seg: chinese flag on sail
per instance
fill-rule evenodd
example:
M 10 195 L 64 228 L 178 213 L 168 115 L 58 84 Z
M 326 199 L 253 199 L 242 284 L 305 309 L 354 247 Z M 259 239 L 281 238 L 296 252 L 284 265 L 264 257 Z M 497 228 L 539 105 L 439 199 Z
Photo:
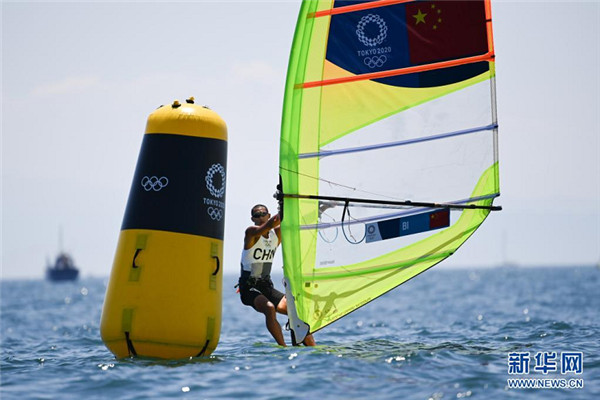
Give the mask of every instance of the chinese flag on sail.
M 450 211 L 447 209 L 438 211 L 429 214 L 429 228 L 430 230 L 444 227 L 448 227 L 450 224 Z
M 460 58 L 488 53 L 485 10 L 484 0 L 454 1 L 439 1 L 418 1 L 406 5 L 406 22 L 408 30 L 408 37 L 410 52 L 410 62 L 414 65 L 423 64 Z

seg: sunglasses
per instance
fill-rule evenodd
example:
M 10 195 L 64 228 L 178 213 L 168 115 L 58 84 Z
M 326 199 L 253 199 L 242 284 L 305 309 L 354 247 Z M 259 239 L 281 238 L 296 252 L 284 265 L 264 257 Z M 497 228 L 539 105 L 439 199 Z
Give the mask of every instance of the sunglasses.
M 268 215 L 268 212 L 257 212 L 253 214 L 252 215 L 253 218 L 258 218 Z

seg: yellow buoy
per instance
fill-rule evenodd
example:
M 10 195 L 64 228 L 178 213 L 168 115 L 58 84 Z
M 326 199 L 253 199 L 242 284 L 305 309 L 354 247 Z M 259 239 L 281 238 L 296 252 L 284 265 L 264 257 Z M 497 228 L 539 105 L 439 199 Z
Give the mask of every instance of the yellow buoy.
M 118 357 L 137 356 L 177 359 L 210 354 L 216 347 L 220 336 L 221 314 L 222 259 L 223 249 L 227 146 L 227 130 L 225 122 L 214 112 L 205 107 L 195 105 L 191 97 L 184 105 L 176 101 L 170 105 L 160 107 L 149 116 L 130 192 L 102 312 L 100 331 L 107 348 Z

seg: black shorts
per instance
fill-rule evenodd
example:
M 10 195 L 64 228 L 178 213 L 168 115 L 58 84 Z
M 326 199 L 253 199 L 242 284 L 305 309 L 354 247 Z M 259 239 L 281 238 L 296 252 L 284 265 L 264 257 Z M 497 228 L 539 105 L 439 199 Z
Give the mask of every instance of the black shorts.
M 275 289 L 270 278 L 257 280 L 255 281 L 242 277 L 239 281 L 240 297 L 243 304 L 255 308 L 254 303 L 255 299 L 260 295 L 264 295 L 276 308 L 284 296 L 284 294 Z

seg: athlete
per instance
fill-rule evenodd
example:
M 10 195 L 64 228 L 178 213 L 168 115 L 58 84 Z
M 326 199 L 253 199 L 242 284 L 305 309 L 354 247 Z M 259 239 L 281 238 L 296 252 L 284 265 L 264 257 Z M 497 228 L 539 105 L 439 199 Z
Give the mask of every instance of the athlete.
M 270 276 L 272 264 L 276 249 L 281 242 L 280 223 L 280 215 L 270 216 L 267 207 L 261 204 L 257 204 L 251 210 L 251 219 L 254 224 L 245 230 L 244 245 L 241 261 L 241 276 L 238 283 L 240 292 L 241 300 L 244 305 L 251 306 L 257 311 L 265 315 L 267 328 L 277 343 L 282 346 L 286 346 L 281 328 L 276 317 L 277 312 L 287 315 L 287 303 L 284 294 L 275 289 Z M 302 343 L 308 346 L 315 346 L 315 340 L 309 333 Z

